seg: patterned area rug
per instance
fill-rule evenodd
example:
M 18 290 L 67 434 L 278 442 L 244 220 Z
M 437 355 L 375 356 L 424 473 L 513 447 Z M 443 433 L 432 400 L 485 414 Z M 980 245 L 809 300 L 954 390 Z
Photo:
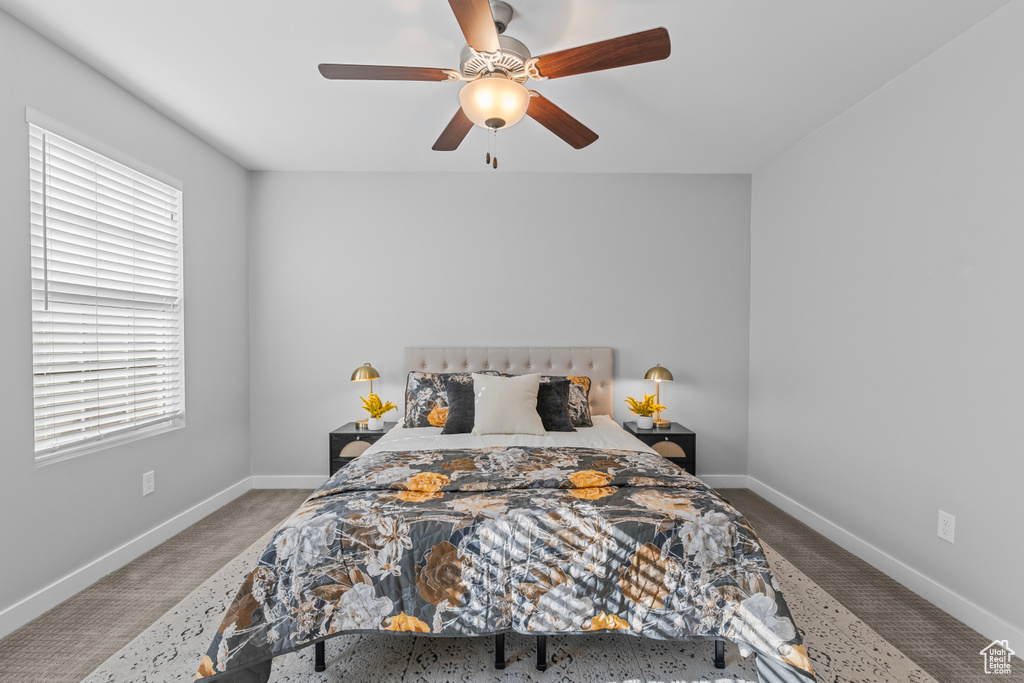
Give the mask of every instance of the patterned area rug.
M 271 683 L 414 682 L 485 682 L 556 681 L 560 683 L 646 683 L 757 683 L 754 658 L 741 658 L 735 646 L 728 644 L 725 671 L 713 669 L 713 645 L 709 642 L 679 644 L 604 633 L 591 636 L 548 637 L 549 668 L 545 673 L 534 670 L 535 638 L 516 634 L 506 635 L 506 670 L 493 669 L 493 638 L 434 638 L 392 634 L 364 634 L 334 637 L 326 643 L 327 672 L 313 673 L 313 647 L 276 659 Z M 93 672 L 82 683 L 165 683 L 191 681 L 218 625 L 240 583 L 272 536 L 273 530 L 244 551 Z M 880 681 L 932 683 L 936 681 L 767 545 L 762 545 L 802 634 L 819 680 L 831 683 L 876 683 Z

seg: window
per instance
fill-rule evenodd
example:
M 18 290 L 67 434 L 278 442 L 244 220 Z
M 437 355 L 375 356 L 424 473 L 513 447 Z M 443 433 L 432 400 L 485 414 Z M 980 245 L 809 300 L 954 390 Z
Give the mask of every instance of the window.
M 146 167 L 30 109 L 28 115 L 30 134 L 32 325 L 35 451 L 37 463 L 54 460 L 180 426 L 184 420 L 181 189 L 139 170 Z

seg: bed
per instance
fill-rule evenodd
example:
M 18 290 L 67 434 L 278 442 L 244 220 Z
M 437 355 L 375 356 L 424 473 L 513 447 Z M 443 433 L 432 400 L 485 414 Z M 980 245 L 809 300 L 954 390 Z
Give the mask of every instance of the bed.
M 755 534 L 742 515 L 705 484 L 657 454 L 612 421 L 612 350 L 608 348 L 416 348 L 405 351 L 409 382 L 471 372 L 510 375 L 534 373 L 570 378 L 576 397 L 588 383 L 589 426 L 545 434 L 443 434 L 435 422 L 448 408 L 406 397 L 407 427 L 401 423 L 314 492 L 277 532 L 241 586 L 199 668 L 197 679 L 266 683 L 274 657 L 315 645 L 318 669 L 322 670 L 324 641 L 336 635 L 369 631 L 435 637 L 495 636 L 496 666 L 502 668 L 504 633 L 515 632 L 537 636 L 539 669 L 546 663 L 545 639 L 605 630 L 630 636 L 677 641 L 714 640 L 720 668 L 725 640 L 756 656 L 759 679 L 765 683 L 814 681 L 809 659 Z

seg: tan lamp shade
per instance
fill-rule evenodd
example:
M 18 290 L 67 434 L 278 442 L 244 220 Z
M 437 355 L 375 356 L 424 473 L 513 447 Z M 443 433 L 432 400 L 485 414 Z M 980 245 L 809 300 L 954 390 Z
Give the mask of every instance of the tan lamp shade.
M 358 367 L 352 374 L 351 381 L 366 381 L 380 378 L 378 373 L 369 363 L 365 363 Z
M 673 381 L 673 376 L 670 371 L 659 364 L 649 369 L 646 373 L 644 379 L 647 380 L 652 380 L 656 382 L 667 381 Z

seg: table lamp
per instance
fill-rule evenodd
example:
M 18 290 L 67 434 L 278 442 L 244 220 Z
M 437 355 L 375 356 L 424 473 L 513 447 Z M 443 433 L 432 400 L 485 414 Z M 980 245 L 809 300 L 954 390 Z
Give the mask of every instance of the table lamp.
M 351 377 L 351 381 L 355 382 L 360 381 L 370 381 L 370 389 L 369 393 L 373 394 L 372 380 L 380 378 L 378 373 L 369 363 L 366 363 L 356 368 Z M 368 421 L 367 418 L 356 422 L 357 426 L 365 427 Z
M 660 404 L 660 383 L 663 381 L 673 381 L 673 376 L 671 372 L 658 364 L 647 371 L 644 378 L 646 380 L 653 380 L 656 384 L 656 403 Z M 661 419 L 661 411 L 657 411 L 654 421 L 655 428 L 667 428 L 671 426 L 671 421 Z

